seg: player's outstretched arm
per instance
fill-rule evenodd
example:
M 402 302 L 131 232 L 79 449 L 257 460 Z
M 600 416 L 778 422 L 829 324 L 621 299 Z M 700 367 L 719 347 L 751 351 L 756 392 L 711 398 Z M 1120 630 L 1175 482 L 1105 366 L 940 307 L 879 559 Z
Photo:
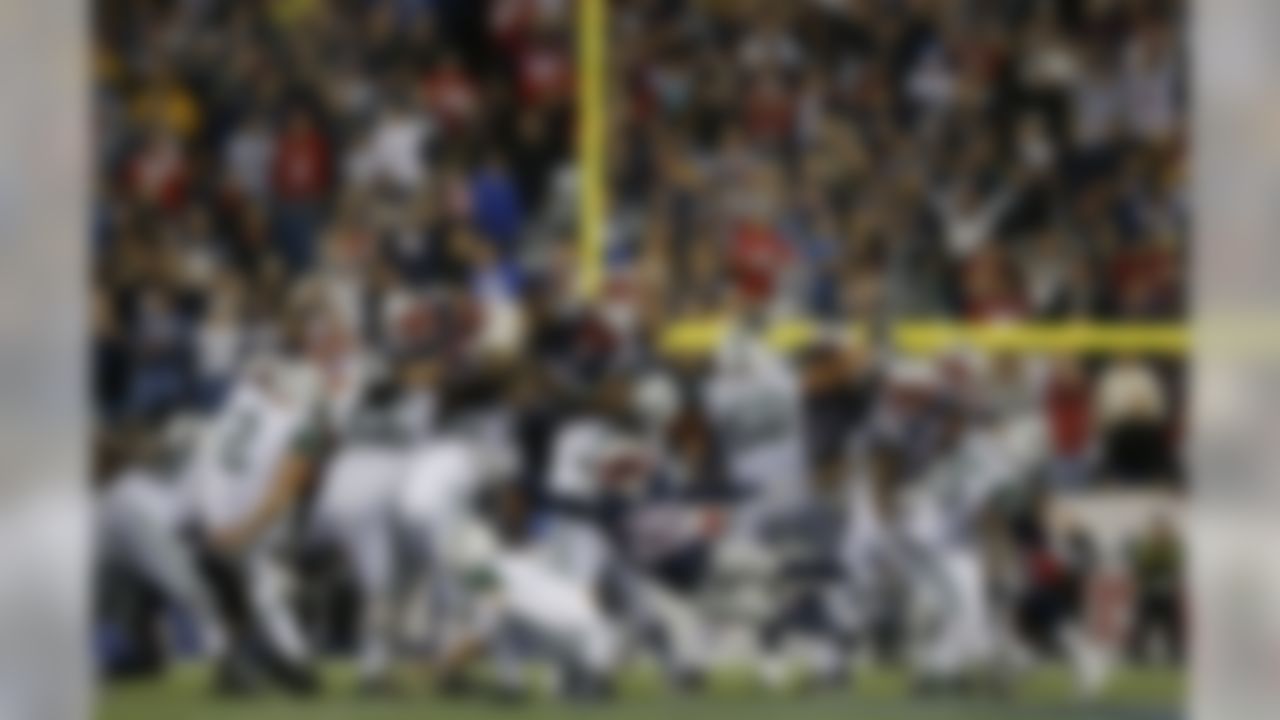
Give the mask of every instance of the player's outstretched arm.
M 277 468 L 269 488 L 262 501 L 243 521 L 217 533 L 213 541 L 220 551 L 231 554 L 238 552 L 251 543 L 276 521 L 286 511 L 292 507 L 314 475 L 315 464 L 313 454 L 294 448 L 282 461 Z

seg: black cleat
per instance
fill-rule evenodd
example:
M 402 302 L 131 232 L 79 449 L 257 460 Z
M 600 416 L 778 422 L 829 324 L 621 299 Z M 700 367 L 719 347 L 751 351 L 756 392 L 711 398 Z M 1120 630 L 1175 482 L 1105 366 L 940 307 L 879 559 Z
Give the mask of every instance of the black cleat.
M 292 662 L 276 661 L 269 664 L 269 672 L 272 682 L 292 695 L 300 697 L 311 697 L 317 695 L 322 689 L 318 675 L 312 668 Z
M 258 693 L 261 688 L 260 679 L 252 666 L 244 659 L 235 655 L 229 655 L 218 663 L 213 680 L 213 690 L 215 695 L 222 697 L 247 697 Z
M 707 690 L 707 681 L 705 673 L 699 670 L 684 670 L 674 674 L 671 681 L 671 687 L 679 694 L 689 696 L 703 695 Z
M 592 674 L 581 674 L 574 678 L 568 683 L 565 696 L 567 700 L 577 703 L 592 704 L 606 702 L 616 697 L 617 691 L 614 683 L 610 678 Z
M 464 674 L 454 674 L 447 676 L 441 677 L 436 684 L 437 693 L 443 697 L 456 699 L 472 697 L 476 694 L 477 688 L 475 682 Z

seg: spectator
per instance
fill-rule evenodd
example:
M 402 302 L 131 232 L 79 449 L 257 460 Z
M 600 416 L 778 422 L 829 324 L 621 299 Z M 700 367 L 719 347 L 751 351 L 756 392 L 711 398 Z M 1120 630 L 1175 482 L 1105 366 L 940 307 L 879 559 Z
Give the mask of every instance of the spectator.
M 478 228 L 496 247 L 502 255 L 509 256 L 515 252 L 520 230 L 524 225 L 523 210 L 519 194 L 506 165 L 497 154 L 493 152 L 487 160 L 472 176 L 470 190 L 472 201 L 472 211 Z
M 619 227 L 614 242 L 630 248 L 652 234 L 671 233 L 670 276 L 684 275 L 703 243 L 733 248 L 732 280 L 758 304 L 821 314 L 839 305 L 832 268 L 845 278 L 881 274 L 892 299 L 878 310 L 982 322 L 1065 316 L 1089 319 L 1168 317 L 1177 313 L 1186 233 L 1185 214 L 1175 209 L 1184 185 L 1155 168 L 1181 174 L 1186 162 L 1180 3 L 1154 13 L 1146 4 L 1097 3 L 1079 9 L 1052 3 L 1018 3 L 997 14 L 984 5 L 933 3 L 727 3 L 693 0 L 656 9 L 645 3 L 621 3 L 614 11 L 615 70 L 611 85 L 619 95 L 618 159 L 613 188 L 617 216 L 637 220 Z M 776 231 L 793 255 L 785 272 L 763 274 L 745 269 L 740 245 L 759 250 Z M 705 307 L 702 283 L 673 283 L 664 302 L 669 315 Z M 1098 266 L 1133 265 L 1135 253 L 1143 267 L 1175 268 L 1139 272 L 1136 280 L 1097 279 Z M 885 257 L 867 258 L 869 236 Z
M 1062 357 L 1053 365 L 1045 397 L 1045 404 L 1050 437 L 1051 455 L 1048 468 L 1049 483 L 1053 488 L 1070 491 L 1085 488 L 1090 481 L 1093 428 L 1093 410 L 1090 385 L 1081 363 L 1077 358 Z
M 184 344 L 185 331 L 171 296 L 164 290 L 152 288 L 145 291 L 141 296 L 129 346 L 134 349 L 133 370 L 129 384 L 129 405 L 132 413 L 143 416 L 150 416 L 173 409 L 184 400 L 188 389 L 187 360 Z
M 273 181 L 273 194 L 278 203 L 273 230 L 279 252 L 295 272 L 306 269 L 312 261 L 312 250 L 320 222 L 321 204 L 327 197 L 332 179 L 331 148 L 312 114 L 305 109 L 297 108 L 290 112 L 276 143 L 272 169 Z
M 1135 608 L 1129 648 L 1135 658 L 1150 661 L 1160 649 L 1167 661 L 1178 663 L 1183 660 L 1185 631 L 1182 598 L 1185 580 L 1183 550 L 1177 530 L 1169 518 L 1161 517 L 1154 520 L 1132 548 L 1131 561 L 1136 588 Z
M 163 211 L 177 211 L 187 202 L 191 180 L 191 169 L 188 157 L 180 139 L 170 131 L 162 129 L 153 129 L 127 169 L 128 182 L 139 201 L 149 207 Z
M 389 187 L 406 195 L 414 195 L 427 180 L 425 157 L 432 130 L 424 115 L 413 111 L 407 98 L 396 98 L 389 103 L 374 125 L 369 140 L 369 152 L 370 174 L 376 181 L 386 183 Z
M 647 334 L 683 319 L 743 309 L 869 324 L 917 318 L 993 323 L 1014 320 L 1165 320 L 1184 312 L 1187 225 L 1184 12 L 1179 2 L 1154 11 L 1148 3 L 1013 3 L 997 14 L 987 4 L 685 0 L 672 3 L 618 2 L 611 15 L 608 122 L 611 177 L 605 297 L 596 309 L 627 333 Z M 189 402 L 208 408 L 238 355 L 279 341 L 281 308 L 301 287 L 320 286 L 334 313 L 372 344 L 402 347 L 429 336 L 440 295 L 462 295 L 506 322 L 500 337 L 517 333 L 531 287 L 555 298 L 548 316 L 573 315 L 575 205 L 580 194 L 573 166 L 572 4 L 561 0 L 417 1 L 261 4 L 176 3 L 165 13 L 138 13 L 124 0 L 105 0 L 95 27 L 96 124 L 103 202 L 95 216 L 95 363 L 104 415 L 152 412 Z M 1055 378 L 1039 406 L 1050 415 L 1064 474 L 1078 475 L 1084 434 L 1105 428 L 1104 459 L 1130 473 L 1167 464 L 1169 406 L 1138 423 L 1111 398 L 1135 391 L 1093 388 L 1094 377 L 1072 371 Z M 1128 373 L 1103 369 L 1103 385 L 1138 386 Z M 1160 462 L 1133 460 L 1137 447 L 1162 448 Z
M 1167 432 L 1169 404 L 1159 378 L 1150 365 L 1135 357 L 1121 357 L 1103 371 L 1097 391 L 1096 400 L 1103 446 L 1103 470 L 1116 479 L 1133 482 L 1148 482 L 1167 479 L 1173 471 Z
M 95 391 L 95 408 L 109 419 L 124 411 L 125 395 L 127 388 L 129 365 L 127 340 L 122 336 L 116 309 L 109 295 L 100 288 L 96 288 L 93 295 L 92 319 L 93 341 L 93 380 Z
M 233 278 L 229 277 L 223 281 L 212 300 L 212 305 L 197 331 L 196 346 L 196 360 L 199 403 L 202 408 L 209 409 L 216 408 L 224 397 L 232 382 L 245 348 L 245 343 L 242 314 L 237 286 Z
M 439 285 L 474 290 L 493 314 L 516 313 L 526 260 L 544 256 L 570 228 L 572 194 L 560 175 L 570 164 L 572 70 L 568 4 L 555 2 L 400 2 L 245 4 L 176 3 L 164 13 L 138 12 L 125 0 L 104 0 L 95 28 L 100 176 L 107 194 L 95 220 L 95 382 L 103 418 L 214 408 L 241 356 L 282 342 L 282 311 L 298 292 L 317 287 L 342 323 L 372 343 L 403 344 L 415 333 L 429 337 Z M 514 318 L 493 342 L 517 331 Z
M 266 117 L 260 112 L 255 112 L 232 131 L 225 145 L 223 163 L 227 170 L 229 190 L 254 202 L 261 203 L 267 200 L 271 191 L 271 168 L 275 152 L 274 143 Z
M 423 94 L 426 105 L 440 124 L 443 132 L 456 136 L 463 133 L 476 118 L 480 105 L 479 89 L 467 72 L 456 55 L 448 54 L 430 70 L 423 82 Z

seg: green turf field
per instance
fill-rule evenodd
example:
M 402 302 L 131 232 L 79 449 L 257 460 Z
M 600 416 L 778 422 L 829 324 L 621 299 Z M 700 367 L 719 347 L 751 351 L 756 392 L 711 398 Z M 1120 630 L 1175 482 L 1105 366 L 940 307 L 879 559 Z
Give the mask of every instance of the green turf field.
M 695 717 L 701 720 L 750 720 L 779 719 L 828 720 L 1175 720 L 1181 716 L 1182 677 L 1169 670 L 1129 670 L 1117 676 L 1103 699 L 1087 703 L 1073 701 L 1068 674 L 1049 669 L 1026 678 L 1011 698 L 1000 701 L 907 700 L 903 679 L 888 673 L 865 673 L 855 690 L 800 696 L 766 692 L 748 683 L 724 679 L 698 698 L 666 696 L 654 679 L 639 675 L 630 679 L 620 698 L 605 705 L 579 707 L 542 699 L 518 707 L 482 701 L 442 700 L 423 693 L 393 700 L 367 700 L 353 695 L 348 672 L 336 668 L 330 673 L 328 693 L 310 701 L 271 697 L 234 700 L 212 699 L 208 692 L 207 671 L 198 667 L 185 667 L 171 672 L 164 681 L 110 685 L 99 696 L 100 720 L 424 720 L 435 718 L 478 720 L 515 717 L 536 720 L 582 717 L 597 720 L 651 720 L 676 717 Z

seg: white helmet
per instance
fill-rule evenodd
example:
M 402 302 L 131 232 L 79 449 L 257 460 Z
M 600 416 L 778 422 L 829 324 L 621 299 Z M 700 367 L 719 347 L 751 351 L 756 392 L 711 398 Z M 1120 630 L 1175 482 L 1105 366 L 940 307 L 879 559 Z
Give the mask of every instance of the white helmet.
M 633 389 L 633 405 L 646 426 L 650 428 L 664 428 L 673 420 L 680 408 L 680 399 L 678 389 L 668 376 L 657 371 L 645 375 L 636 382 Z
M 244 374 L 252 384 L 268 390 L 270 394 L 288 404 L 300 406 L 312 406 L 320 403 L 324 395 L 324 386 L 323 379 L 317 369 L 309 363 L 302 362 L 271 353 L 263 352 L 251 356 L 244 365 Z

